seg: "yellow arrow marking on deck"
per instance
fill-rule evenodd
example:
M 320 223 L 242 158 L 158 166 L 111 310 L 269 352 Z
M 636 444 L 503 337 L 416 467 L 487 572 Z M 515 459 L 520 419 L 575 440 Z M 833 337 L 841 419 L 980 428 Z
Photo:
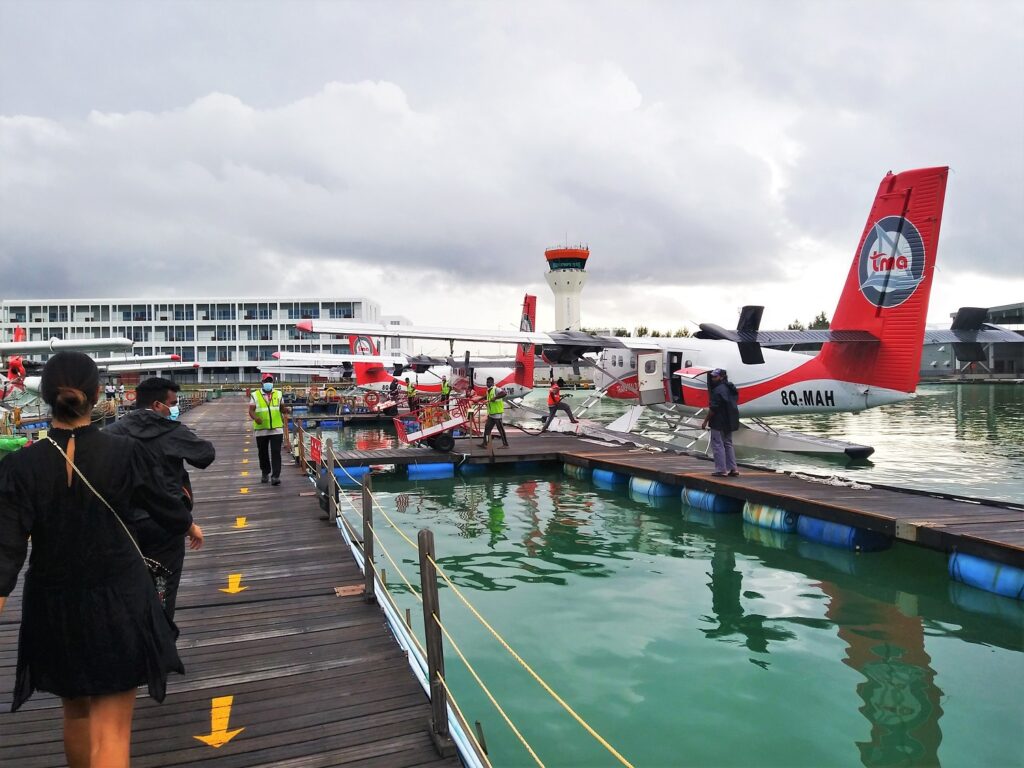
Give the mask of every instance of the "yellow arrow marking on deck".
M 236 522 L 234 528 L 243 528 L 247 527 L 247 517 L 236 517 Z
M 241 487 L 240 489 L 240 493 L 243 494 L 248 494 L 249 490 L 248 487 Z
M 249 452 L 250 449 L 246 448 L 243 448 L 243 452 Z
M 244 727 L 229 731 L 228 727 L 233 700 L 233 696 L 212 698 L 211 705 L 211 730 L 210 735 L 194 736 L 194 738 L 214 748 L 218 748 L 229 742 L 233 738 L 245 729 Z
M 241 476 L 248 476 L 249 474 L 248 470 L 240 472 Z
M 228 577 L 228 587 L 218 589 L 221 591 L 230 594 L 236 594 L 249 588 L 247 587 L 239 586 L 242 578 L 242 574 L 230 574 Z
M 243 459 L 241 461 L 242 464 L 247 464 L 249 463 L 249 459 L 247 458 Z

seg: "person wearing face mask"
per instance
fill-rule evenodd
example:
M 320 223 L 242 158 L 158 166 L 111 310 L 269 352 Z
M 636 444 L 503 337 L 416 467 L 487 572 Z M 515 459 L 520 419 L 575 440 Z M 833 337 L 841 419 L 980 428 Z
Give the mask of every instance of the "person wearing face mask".
M 168 491 L 180 497 L 190 512 L 193 506 L 192 486 L 185 462 L 201 469 L 208 467 L 215 460 L 215 448 L 211 442 L 201 439 L 187 426 L 179 421 L 178 391 L 180 386 L 168 379 L 154 377 L 142 381 L 136 389 L 136 407 L 104 431 L 108 433 L 130 437 L 144 443 L 153 455 L 161 458 L 158 474 L 164 481 Z M 157 584 L 165 612 L 172 625 L 178 587 L 184 562 L 186 537 L 191 550 L 200 549 L 204 539 L 201 528 L 194 522 L 184 537 L 172 535 L 152 520 L 145 508 L 133 508 L 131 522 L 141 550 L 145 556 L 156 560 L 170 572 L 164 583 Z
M 282 393 L 274 388 L 274 377 L 268 373 L 263 375 L 261 388 L 253 391 L 248 408 L 249 418 L 253 420 L 263 484 L 270 481 L 275 486 L 280 485 L 281 459 L 281 449 L 284 437 L 284 416 L 287 412 L 287 407 L 282 406 Z

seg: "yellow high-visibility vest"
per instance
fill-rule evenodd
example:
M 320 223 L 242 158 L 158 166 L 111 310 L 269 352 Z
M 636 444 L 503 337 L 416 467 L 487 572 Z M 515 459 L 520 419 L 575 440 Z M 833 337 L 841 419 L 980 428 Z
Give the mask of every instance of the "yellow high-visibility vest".
M 504 401 L 505 400 L 498 397 L 498 391 L 495 386 L 488 389 L 486 398 L 487 400 L 487 410 L 488 416 L 503 414 L 505 406 Z
M 262 389 L 257 389 L 254 393 L 256 401 L 254 430 L 266 430 L 283 428 L 283 418 L 280 410 L 280 406 L 283 395 L 279 390 L 273 390 L 270 394 L 270 398 L 268 402 Z

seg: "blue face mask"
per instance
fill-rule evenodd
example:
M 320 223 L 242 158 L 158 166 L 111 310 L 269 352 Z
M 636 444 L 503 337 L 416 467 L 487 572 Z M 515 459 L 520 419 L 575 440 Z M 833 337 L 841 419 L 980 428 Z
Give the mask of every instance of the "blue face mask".
M 272 382 L 265 382 L 262 386 L 263 391 L 268 393 L 272 391 L 274 386 Z

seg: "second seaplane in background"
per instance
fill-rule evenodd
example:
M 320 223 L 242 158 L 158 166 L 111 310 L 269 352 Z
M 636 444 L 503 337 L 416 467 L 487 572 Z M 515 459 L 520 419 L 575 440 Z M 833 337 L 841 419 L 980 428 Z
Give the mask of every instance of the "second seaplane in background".
M 182 363 L 178 354 L 135 356 L 128 354 L 134 344 L 133 340 L 123 337 L 66 340 L 55 338 L 39 341 L 26 341 L 24 328 L 16 327 L 11 342 L 0 342 L 0 359 L 5 360 L 6 375 L 0 383 L 0 401 L 26 394 L 38 393 L 40 374 L 43 362 L 27 359 L 25 355 L 52 354 L 60 351 L 105 352 L 115 353 L 122 350 L 125 354 L 94 358 L 102 375 L 112 375 L 160 370 L 164 371 L 199 368 L 199 363 Z
M 310 353 L 279 351 L 273 354 L 275 363 L 261 363 L 260 370 L 264 372 L 318 375 L 333 380 L 353 379 L 357 387 L 386 393 L 395 381 L 404 387 L 404 379 L 413 373 L 416 391 L 423 394 L 440 394 L 442 377 L 447 378 L 453 392 L 461 394 L 472 392 L 483 396 L 487 378 L 493 378 L 496 386 L 511 398 L 519 398 L 530 392 L 534 385 L 534 353 L 532 344 L 518 344 L 515 358 L 471 357 L 468 352 L 462 358 L 428 356 L 380 355 L 372 336 L 398 335 L 393 333 L 348 334 L 352 354 Z M 520 330 L 527 333 L 536 325 L 536 297 L 527 293 L 524 297 L 520 322 Z M 414 332 L 401 335 L 417 338 L 429 338 L 418 336 L 412 326 L 404 326 Z M 375 328 L 391 328 L 395 326 L 371 326 Z
M 709 405 L 708 371 L 724 368 L 739 392 L 739 410 L 745 428 L 734 434 L 735 444 L 761 449 L 842 455 L 865 459 L 873 448 L 818 436 L 776 430 L 760 420 L 767 416 L 851 412 L 897 403 L 913 397 L 918 381 L 948 170 L 942 167 L 887 174 L 881 181 L 853 259 L 829 331 L 759 332 L 761 307 L 746 307 L 736 332 L 706 324 L 697 338 L 650 338 L 597 336 L 581 332 L 479 331 L 452 328 L 392 327 L 333 320 L 306 320 L 295 325 L 302 332 L 519 344 L 522 351 L 533 344 L 546 364 L 596 367 L 603 375 L 602 390 L 612 396 L 637 398 L 639 403 L 607 428 L 625 433 L 635 428 L 645 407 L 661 421 L 659 429 L 676 446 L 691 447 L 701 438 L 700 415 Z M 1022 341 L 1015 333 L 983 325 L 984 310 L 961 310 L 950 331 L 929 331 L 927 340 L 954 343 L 964 355 L 978 354 L 982 344 L 998 341 Z M 764 344 L 823 343 L 817 356 L 765 348 Z M 605 365 L 591 361 L 585 356 L 601 354 Z

